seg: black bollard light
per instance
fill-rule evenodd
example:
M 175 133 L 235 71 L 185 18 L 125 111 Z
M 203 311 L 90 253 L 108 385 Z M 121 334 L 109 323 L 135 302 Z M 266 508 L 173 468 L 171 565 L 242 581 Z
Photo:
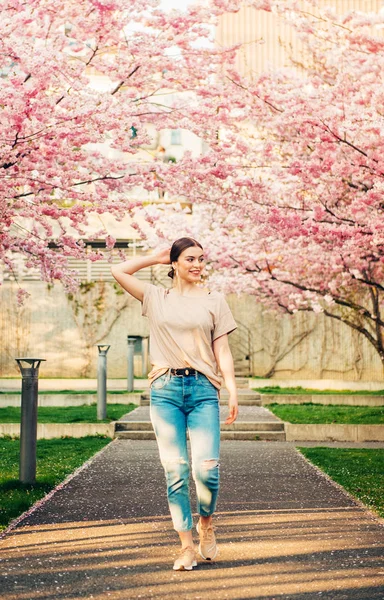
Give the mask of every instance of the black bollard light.
M 36 479 L 36 455 L 37 433 L 38 382 L 39 369 L 41 362 L 46 359 L 34 358 L 16 358 L 22 377 L 21 406 L 20 445 L 20 452 L 19 475 L 20 482 L 28 484 L 34 483 Z M 21 364 L 26 362 L 28 366 Z
M 97 345 L 99 354 L 98 357 L 97 389 L 97 419 L 102 420 L 106 419 L 106 404 L 107 382 L 107 355 L 110 345 L 102 344 Z
M 136 339 L 135 337 L 127 336 L 128 349 L 127 356 L 127 391 L 130 392 L 134 391 L 134 357 L 135 343 Z

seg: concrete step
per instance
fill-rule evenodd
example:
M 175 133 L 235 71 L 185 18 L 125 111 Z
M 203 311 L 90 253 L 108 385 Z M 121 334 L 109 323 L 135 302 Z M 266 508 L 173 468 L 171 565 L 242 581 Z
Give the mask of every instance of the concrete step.
M 265 431 L 284 431 L 284 423 L 279 421 L 275 422 L 259 421 L 261 422 L 243 421 L 237 421 L 229 426 L 224 423 L 221 423 L 221 431 L 248 431 L 252 432 Z M 148 431 L 152 430 L 152 425 L 150 421 L 119 421 L 115 423 L 115 432 L 132 431 Z
M 261 401 L 257 399 L 252 398 L 246 399 L 247 398 L 241 399 L 239 397 L 239 406 L 261 406 Z M 149 397 L 145 397 L 140 400 L 140 406 L 149 406 L 150 402 Z M 225 398 L 220 398 L 220 405 L 223 406 L 227 405 L 227 399 Z
M 243 371 L 242 370 L 239 365 L 239 372 L 240 370 L 243 374 L 241 375 L 236 373 L 236 384 L 238 389 L 245 389 L 249 390 L 250 389 L 249 382 L 250 381 L 249 377 L 243 376 L 249 374 L 249 367 Z
M 237 421 L 229 425 L 224 424 L 226 423 L 221 423 L 221 431 L 245 431 L 260 432 L 271 431 L 284 432 L 284 422 L 271 422 L 263 421 L 259 422 L 245 421 Z
M 240 419 L 231 425 L 225 425 L 225 419 L 227 415 L 227 408 L 221 408 L 220 411 L 221 440 L 257 440 L 284 441 L 286 440 L 284 423 L 264 407 L 253 407 L 242 407 Z M 155 436 L 149 416 L 149 408 L 145 407 L 140 407 L 131 412 L 126 414 L 119 421 L 115 423 L 115 437 L 122 439 L 134 439 L 138 440 L 155 439 Z
M 248 360 L 242 360 L 238 359 L 240 360 L 234 360 L 234 364 L 235 370 L 236 372 L 238 368 L 240 370 L 243 369 L 247 369 L 249 373 L 249 371 L 250 369 Z
M 119 421 L 115 423 L 115 432 L 126 431 L 145 431 L 152 430 L 152 426 L 151 422 L 145 421 L 127 421 L 123 422 Z
M 239 413 L 238 422 L 258 423 L 263 422 L 282 423 L 282 420 L 277 417 L 268 409 L 262 406 L 241 406 L 239 409 Z M 121 417 L 118 422 L 150 422 L 150 406 L 138 406 L 137 408 Z M 228 406 L 220 406 L 220 422 L 224 423 L 228 415 Z
M 244 440 L 259 441 L 285 441 L 286 439 L 285 432 L 283 431 L 230 431 L 222 431 L 220 437 L 221 440 L 236 440 L 240 441 Z
M 248 388 L 238 388 L 238 399 L 239 405 L 258 406 L 262 406 L 262 399 L 260 394 L 251 390 Z M 141 393 L 140 406 L 148 406 L 150 402 L 150 394 L 149 389 L 148 391 Z M 220 404 L 223 405 L 227 404 L 228 398 L 228 394 L 227 390 L 223 389 L 220 392 Z
M 262 404 L 260 399 L 255 398 L 251 397 L 253 398 L 239 398 L 239 406 L 261 406 Z M 140 406 L 149 406 L 150 404 L 149 396 L 145 396 L 141 398 L 140 402 Z M 224 406 L 227 405 L 227 398 L 220 397 L 220 405 Z
M 153 430 L 139 430 L 135 431 L 119 431 L 115 432 L 115 438 L 120 439 L 144 440 L 152 440 L 156 439 L 155 434 Z
M 241 389 L 241 388 L 237 390 L 238 395 L 238 399 L 239 405 L 246 405 L 248 404 L 256 406 L 261 406 L 262 402 L 261 394 L 258 393 L 249 389 Z M 229 395 L 227 389 L 222 389 L 220 392 L 220 404 L 227 404 L 228 399 Z
M 256 441 L 260 440 L 267 441 L 285 441 L 285 431 L 243 431 L 222 431 L 220 436 L 221 440 L 251 440 Z M 153 431 L 149 430 L 138 430 L 134 431 L 119 431 L 115 433 L 115 438 L 122 439 L 145 440 L 155 439 L 155 435 Z

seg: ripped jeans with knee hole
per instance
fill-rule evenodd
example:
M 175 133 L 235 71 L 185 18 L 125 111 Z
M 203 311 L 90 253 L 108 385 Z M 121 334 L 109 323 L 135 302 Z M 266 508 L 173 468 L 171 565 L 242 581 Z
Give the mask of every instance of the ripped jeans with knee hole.
M 204 517 L 212 515 L 215 510 L 219 488 L 220 417 L 218 391 L 205 375 L 198 373 L 186 375 L 171 375 L 170 370 L 152 382 L 150 392 L 150 408 L 151 420 L 156 436 L 160 457 L 166 476 L 168 502 L 175 531 L 189 531 L 193 526 L 189 492 L 189 461 L 187 445 L 187 430 L 189 435 L 192 460 L 192 474 L 196 485 L 197 501 L 197 512 Z

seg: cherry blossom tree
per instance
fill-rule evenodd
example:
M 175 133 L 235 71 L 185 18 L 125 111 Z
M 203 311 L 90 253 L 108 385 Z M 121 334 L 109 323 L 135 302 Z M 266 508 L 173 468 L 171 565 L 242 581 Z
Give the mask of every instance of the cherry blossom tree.
M 246 159 L 235 173 L 230 190 L 225 194 L 225 205 L 236 205 L 221 222 L 230 244 L 220 245 L 216 257 L 237 288 L 254 290 L 258 296 L 290 313 L 312 310 L 344 323 L 362 334 L 375 347 L 384 366 L 383 314 L 384 246 L 384 137 L 383 88 L 384 56 L 384 14 L 369 14 L 350 13 L 339 19 L 331 10 L 315 16 L 299 13 L 299 18 L 289 17 L 305 44 L 304 71 L 296 75 L 292 68 L 261 77 L 256 82 L 244 82 L 233 76 L 233 84 L 251 98 L 248 120 L 255 124 L 257 132 L 253 138 L 240 137 L 247 142 Z
M 3 0 L 0 24 L 0 120 L 1 138 L 0 215 L 0 262 L 12 271 L 18 256 L 26 257 L 26 268 L 39 267 L 43 281 L 61 280 L 68 290 L 76 284 L 76 275 L 68 270 L 68 257 L 85 257 L 84 237 L 89 237 L 87 226 L 90 215 L 109 213 L 120 219 L 136 207 L 135 189 L 153 190 L 162 183 L 167 166 L 144 149 L 152 143 L 153 132 L 166 128 L 187 127 L 195 116 L 199 88 L 204 89 L 225 55 L 200 42 L 213 34 L 209 25 L 216 12 L 203 5 L 163 12 L 157 0 L 67 0 L 63 3 L 47 0 Z M 166 100 L 170 92 L 178 94 L 178 99 L 172 103 Z M 87 252 L 87 259 L 98 260 L 99 254 Z M 115 240 L 106 237 L 107 247 L 112 248 Z M 104 235 L 101 224 L 99 232 L 93 231 L 93 236 Z
M 239 10 L 240 0 L 214 0 L 180 11 L 162 12 L 155 1 L 131 0 L 69 0 L 62 4 L 47 0 L 5 0 L 0 24 L 1 76 L 0 102 L 2 174 L 0 179 L 1 259 L 11 270 L 18 253 L 27 256 L 27 266 L 39 266 L 44 280 L 60 279 L 70 289 L 75 279 L 67 268 L 68 256 L 84 257 L 84 238 L 89 215 L 109 213 L 121 218 L 132 210 L 146 217 L 148 242 L 174 238 L 175 231 L 192 233 L 204 242 L 216 283 L 227 291 L 252 293 L 269 305 L 287 312 L 318 311 L 359 331 L 375 348 L 384 364 L 383 315 L 383 207 L 384 166 L 383 129 L 384 15 L 351 12 L 343 16 L 318 8 L 316 0 L 307 0 L 305 11 L 296 0 L 247 0 L 255 9 L 273 11 L 292 25 L 304 44 L 304 54 L 287 68 L 266 72 L 252 79 L 243 77 L 232 68 L 233 49 L 223 52 L 198 43 L 211 32 L 204 26 L 224 10 Z M 148 122 L 156 130 L 179 127 L 191 130 L 205 140 L 208 151 L 196 159 L 187 152 L 176 164 L 143 159 L 142 149 L 149 143 Z M 174 207 L 166 214 L 159 206 L 139 207 L 133 192 L 139 188 L 150 190 L 159 187 L 194 204 L 192 219 L 186 224 L 185 215 Z M 179 93 L 172 106 L 165 98 L 168 91 Z M 94 84 L 95 74 L 103 78 L 103 89 Z M 112 247 L 115 240 L 106 238 L 107 246 Z M 97 252 L 86 256 L 96 261 Z
M 368 14 L 353 11 L 340 17 L 330 9 L 321 11 L 315 1 L 309 3 L 314 11 L 302 10 L 300 2 L 254 1 L 255 9 L 273 10 L 290 23 L 304 44 L 303 54 L 289 67 L 264 73 L 253 79 L 242 77 L 231 69 L 226 70 L 221 81 L 222 89 L 214 120 L 212 102 L 207 102 L 207 112 L 220 133 L 202 160 L 185 159 L 183 167 L 190 170 L 197 224 L 190 229 L 205 242 L 214 274 L 212 280 L 228 292 L 243 292 L 253 294 L 268 305 L 292 314 L 298 311 L 315 311 L 342 322 L 361 333 L 375 348 L 384 364 L 383 314 L 384 270 L 384 38 L 384 12 Z

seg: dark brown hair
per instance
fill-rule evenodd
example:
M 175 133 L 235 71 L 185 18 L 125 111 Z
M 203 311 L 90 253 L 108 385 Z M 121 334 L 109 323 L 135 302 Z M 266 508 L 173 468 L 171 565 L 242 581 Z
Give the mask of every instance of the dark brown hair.
M 171 263 L 177 261 L 181 253 L 186 249 L 190 247 L 199 247 L 203 250 L 202 245 L 194 239 L 189 237 L 180 238 L 174 242 L 171 248 L 170 255 L 170 259 Z M 173 279 L 175 272 L 173 266 L 169 272 L 168 271 L 168 276 Z

